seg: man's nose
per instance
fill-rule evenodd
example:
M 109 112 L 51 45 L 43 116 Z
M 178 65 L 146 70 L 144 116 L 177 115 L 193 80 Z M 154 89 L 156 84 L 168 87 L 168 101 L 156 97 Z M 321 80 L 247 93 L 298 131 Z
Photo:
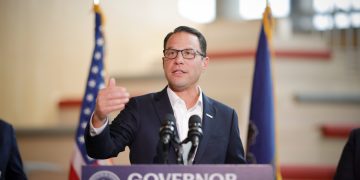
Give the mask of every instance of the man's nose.
M 175 61 L 175 63 L 179 64 L 183 64 L 184 63 L 184 59 L 182 53 L 179 51 L 176 58 L 174 59 Z

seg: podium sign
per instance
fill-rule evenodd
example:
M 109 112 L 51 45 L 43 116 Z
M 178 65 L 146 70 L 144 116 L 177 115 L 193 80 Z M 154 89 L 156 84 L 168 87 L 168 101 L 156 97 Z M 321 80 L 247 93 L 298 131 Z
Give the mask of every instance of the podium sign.
M 180 165 L 133 165 L 129 166 L 83 166 L 82 171 L 82 179 L 85 180 L 237 180 L 241 179 L 246 180 L 274 180 L 274 173 L 271 165 L 192 165 L 188 166 Z

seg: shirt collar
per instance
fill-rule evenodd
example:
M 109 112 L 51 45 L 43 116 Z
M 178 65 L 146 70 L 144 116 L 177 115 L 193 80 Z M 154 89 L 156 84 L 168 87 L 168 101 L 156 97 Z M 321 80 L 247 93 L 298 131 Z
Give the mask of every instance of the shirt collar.
M 174 107 L 174 106 L 177 102 L 181 102 L 185 103 L 174 91 L 169 88 L 169 85 L 167 88 L 167 93 L 172 107 Z M 199 92 L 199 96 L 197 101 L 195 105 L 194 106 L 194 107 L 198 106 L 202 107 L 203 101 L 202 91 L 200 87 L 201 86 L 197 86 L 197 88 Z M 192 106 L 190 109 L 193 108 Z

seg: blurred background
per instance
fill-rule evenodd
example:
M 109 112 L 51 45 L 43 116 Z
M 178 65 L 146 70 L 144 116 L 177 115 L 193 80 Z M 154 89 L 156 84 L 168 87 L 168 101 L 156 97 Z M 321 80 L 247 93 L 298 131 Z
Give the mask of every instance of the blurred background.
M 274 55 L 272 59 L 278 142 L 278 159 L 281 166 L 300 172 L 305 169 L 315 169 L 319 173 L 331 174 L 336 166 L 350 130 L 360 125 L 360 0 L 269 0 L 275 19 L 273 42 Z M 79 120 L 79 114 L 82 97 L 84 93 L 94 45 L 94 15 L 91 0 L 76 1 L 70 0 L 0 0 L 0 117 L 15 126 L 20 151 L 30 179 L 66 179 L 74 146 L 75 129 Z M 254 60 L 260 28 L 260 19 L 266 5 L 266 0 L 162 0 L 114 1 L 102 0 L 100 4 L 105 16 L 106 55 L 105 60 L 108 75 L 117 79 L 117 84 L 125 86 L 133 96 L 160 90 L 167 84 L 162 71 L 162 45 L 165 35 L 179 25 L 193 26 L 203 32 L 208 42 L 209 67 L 202 77 L 200 84 L 206 94 L 235 108 L 239 117 L 239 125 L 243 142 L 245 145 L 249 111 Z M 116 164 L 129 164 L 127 151 L 114 160 Z

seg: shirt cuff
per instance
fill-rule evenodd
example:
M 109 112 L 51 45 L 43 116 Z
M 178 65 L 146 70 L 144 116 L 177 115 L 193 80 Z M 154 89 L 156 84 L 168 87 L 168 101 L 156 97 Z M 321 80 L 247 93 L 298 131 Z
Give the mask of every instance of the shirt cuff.
M 97 128 L 94 127 L 92 123 L 92 119 L 94 114 L 94 112 L 93 112 L 90 119 L 90 136 L 93 137 L 100 134 L 104 130 L 108 123 L 108 117 L 106 117 L 105 122 L 101 127 Z

